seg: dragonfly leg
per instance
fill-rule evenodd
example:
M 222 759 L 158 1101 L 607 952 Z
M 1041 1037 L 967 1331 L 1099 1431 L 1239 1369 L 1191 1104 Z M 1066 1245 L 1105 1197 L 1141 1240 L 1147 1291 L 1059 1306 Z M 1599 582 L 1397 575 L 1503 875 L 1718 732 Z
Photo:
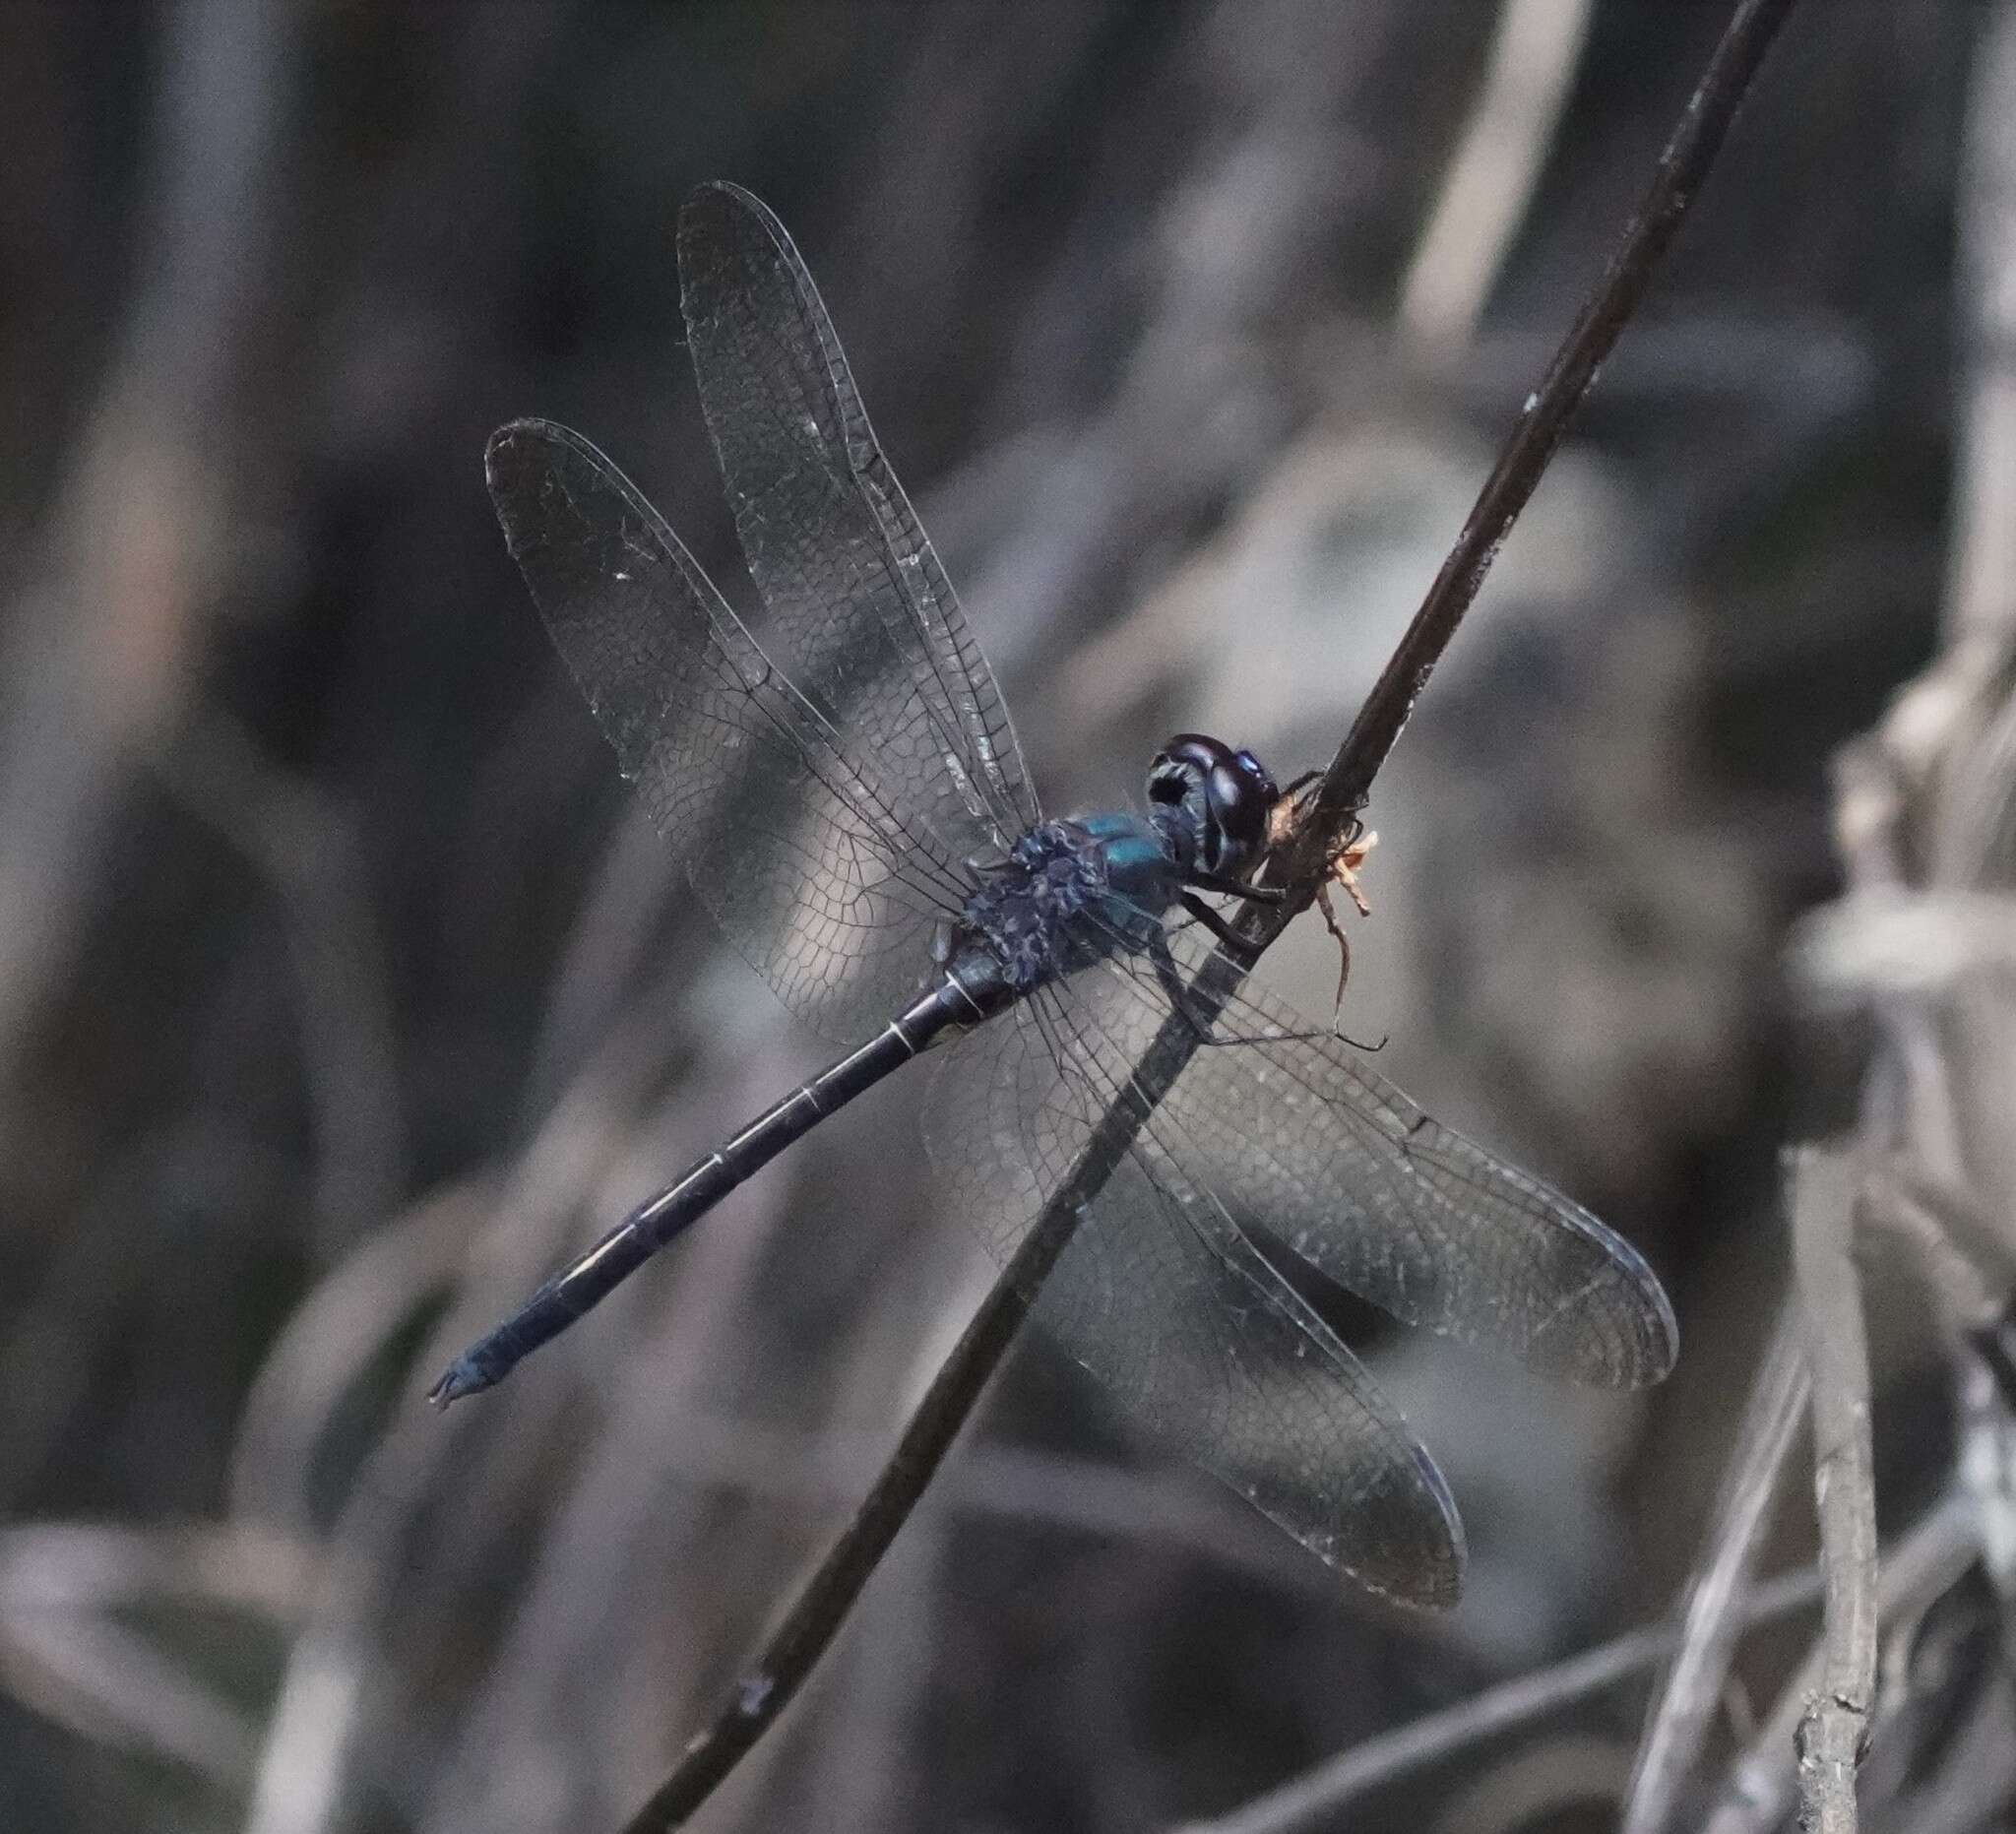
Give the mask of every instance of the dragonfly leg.
M 1192 894 L 1187 892 L 1180 895 L 1178 901 L 1182 908 L 1209 930 L 1224 948 L 1238 960 L 1250 967 L 1258 955 L 1252 946 L 1233 931 L 1217 911 Z
M 1351 965 L 1350 946 L 1329 891 L 1334 884 L 1342 887 L 1361 917 L 1370 917 L 1370 908 L 1356 875 L 1378 839 L 1376 832 L 1365 831 L 1360 823 L 1356 823 L 1347 844 L 1330 861 L 1326 874 L 1316 885 L 1315 900 L 1325 924 L 1339 949 L 1340 969 L 1333 1013 L 1333 1024 L 1341 1012 Z
M 1188 875 L 1186 882 L 1194 888 L 1211 891 L 1255 903 L 1272 906 L 1284 903 L 1289 895 L 1286 888 L 1256 886 L 1241 880 L 1232 879 L 1196 869 Z
M 1359 1045 L 1339 1032 L 1273 1030 L 1262 1033 L 1213 1033 L 1210 1023 L 1193 1008 L 1186 985 L 1165 935 L 1160 934 L 1148 944 L 1148 951 L 1163 991 L 1173 1011 L 1181 1018 L 1201 1044 L 1214 1046 L 1271 1044 L 1323 1041 L 1338 1038 L 1359 1048 L 1379 1048 Z M 1250 963 L 1256 958 L 1252 948 L 1223 925 L 1223 921 L 1207 907 L 1186 897 L 1182 902 L 1236 955 Z
M 1294 836 L 1303 808 L 1305 793 L 1321 782 L 1322 772 L 1311 770 L 1301 774 L 1283 789 L 1268 814 L 1267 833 L 1269 850 L 1278 850 L 1288 845 Z M 1354 830 L 1358 825 L 1354 814 Z
M 1316 903 L 1328 932 L 1337 944 L 1339 955 L 1339 977 L 1334 1000 L 1333 1024 L 1340 1018 L 1351 966 L 1350 941 L 1339 921 L 1329 889 L 1330 880 L 1319 882 L 1316 893 Z
M 1170 1003 L 1202 1043 L 1212 1044 L 1300 1042 L 1333 1038 L 1368 1053 L 1384 1048 L 1384 1037 L 1375 1044 L 1363 1043 L 1344 1033 L 1334 1020 L 1330 1032 L 1283 1032 L 1260 1037 L 1237 1035 L 1214 1038 L 1187 1003 L 1187 995 L 1166 939 L 1159 938 L 1148 946 L 1160 981 Z M 1178 900 L 1187 913 L 1204 924 L 1229 953 L 1250 967 L 1257 959 L 1257 951 L 1235 933 L 1210 906 L 1186 893 Z M 1344 957 L 1346 974 L 1349 966 L 1348 944 L 1327 900 L 1327 881 L 1317 894 Z M 1344 976 L 1340 976 L 1338 1007 L 1341 1014 Z
M 1365 830 L 1361 823 L 1355 823 L 1350 840 L 1331 861 L 1326 876 L 1316 884 L 1315 900 L 1324 922 L 1339 951 L 1339 975 L 1333 1010 L 1333 1030 L 1336 1036 L 1354 1047 L 1369 1052 L 1382 1048 L 1386 1041 L 1383 1037 L 1378 1044 L 1365 1044 L 1350 1038 L 1338 1025 L 1351 968 L 1351 947 L 1331 896 L 1331 885 L 1341 886 L 1361 916 L 1370 917 L 1370 908 L 1356 875 L 1378 839 L 1376 833 Z
M 1212 1036 L 1209 1024 L 1192 1009 L 1186 988 L 1165 934 L 1159 930 L 1148 945 L 1148 951 L 1161 986 L 1172 1009 L 1185 1023 L 1201 1044 L 1210 1045 L 1225 1042 Z M 1243 949 L 1213 912 L 1202 919 L 1234 948 Z M 1199 903 L 1199 915 L 1208 910 Z
M 1358 873 L 1378 841 L 1378 833 L 1364 829 L 1362 823 L 1355 823 L 1350 838 L 1330 863 L 1324 887 L 1333 882 L 1343 888 L 1360 915 L 1369 917 L 1371 909 L 1359 883 Z
M 1349 940 L 1340 923 L 1329 893 L 1329 879 L 1318 885 L 1316 900 L 1324 921 L 1339 950 L 1340 970 L 1333 1011 L 1332 1035 L 1353 1047 L 1370 1054 L 1382 1050 L 1388 1040 L 1383 1036 L 1377 1043 L 1366 1043 L 1344 1033 L 1339 1022 L 1351 965 L 1351 954 Z M 1354 900 L 1358 897 L 1354 887 L 1350 887 Z

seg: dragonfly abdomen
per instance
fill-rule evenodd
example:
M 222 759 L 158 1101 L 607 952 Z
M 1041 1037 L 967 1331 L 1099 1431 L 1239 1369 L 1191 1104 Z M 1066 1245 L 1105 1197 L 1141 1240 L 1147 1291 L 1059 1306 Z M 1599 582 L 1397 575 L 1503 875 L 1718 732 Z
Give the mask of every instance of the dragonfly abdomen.
M 582 1255 L 538 1289 L 524 1305 L 456 1360 L 429 1397 L 440 1406 L 495 1385 L 520 1361 L 589 1310 L 649 1258 L 819 1122 L 946 1036 L 979 1022 L 1007 1000 L 998 966 L 970 956 L 954 961 L 945 979 L 866 1043 L 781 1100 L 658 1195 L 643 1203 Z

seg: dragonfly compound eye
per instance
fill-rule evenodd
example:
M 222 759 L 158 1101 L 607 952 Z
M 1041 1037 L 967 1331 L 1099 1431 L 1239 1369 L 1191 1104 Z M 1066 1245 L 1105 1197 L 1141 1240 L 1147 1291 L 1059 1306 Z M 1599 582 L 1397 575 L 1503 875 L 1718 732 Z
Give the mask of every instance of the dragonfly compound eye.
M 1209 862 L 1213 870 L 1229 877 L 1242 877 L 1257 861 L 1266 842 L 1269 814 L 1279 795 L 1271 777 L 1248 752 L 1240 751 L 1218 764 L 1211 773 L 1206 787 L 1221 840 L 1216 858 Z
M 1214 737 L 1185 732 L 1171 737 L 1150 766 L 1149 794 L 1151 803 L 1181 808 L 1193 824 L 1196 861 L 1208 871 L 1227 876 L 1241 876 L 1256 860 L 1265 841 L 1268 813 L 1279 796 L 1272 778 L 1248 750 L 1235 751 Z

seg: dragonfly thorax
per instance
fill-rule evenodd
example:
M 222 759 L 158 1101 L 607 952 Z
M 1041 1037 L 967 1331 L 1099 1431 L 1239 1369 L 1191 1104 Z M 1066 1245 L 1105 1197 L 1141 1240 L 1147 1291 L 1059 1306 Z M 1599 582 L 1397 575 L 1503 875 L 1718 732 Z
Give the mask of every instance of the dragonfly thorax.
M 1149 813 L 1113 812 L 1041 822 L 1020 838 L 968 901 L 962 926 L 966 940 L 981 945 L 1017 995 L 1117 951 L 1144 949 L 1159 936 L 1164 916 L 1200 873 L 1219 879 L 1244 877 L 1263 852 L 1268 814 L 1279 796 L 1272 778 L 1251 753 L 1200 734 L 1177 734 L 1153 759 L 1148 780 Z
M 1044 821 L 1024 835 L 967 902 L 963 928 L 1000 963 L 1006 980 L 1018 994 L 1115 951 L 1145 947 L 1184 886 L 1184 870 L 1156 825 L 1126 811 Z

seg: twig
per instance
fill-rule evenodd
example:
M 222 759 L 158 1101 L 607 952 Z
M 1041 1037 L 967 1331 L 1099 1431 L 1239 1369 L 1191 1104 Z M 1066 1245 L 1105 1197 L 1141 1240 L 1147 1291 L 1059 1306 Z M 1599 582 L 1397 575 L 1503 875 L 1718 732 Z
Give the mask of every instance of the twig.
M 1858 1823 L 1855 1784 L 1873 1701 L 1876 1664 L 1876 1531 L 1867 1347 L 1858 1277 L 1852 1258 L 1853 1223 L 1859 1181 L 1858 1161 L 1848 1152 L 1804 1148 L 1789 1156 L 1796 1275 L 1807 1331 L 1807 1354 L 1812 1389 L 1816 1502 L 1827 1584 L 1823 1664 L 1819 1687 L 1801 1719 L 1796 1744 L 1803 1824 L 1821 1834 L 1854 1834 Z
M 1791 1810 L 1795 1791 L 1792 1767 L 1787 1761 L 1813 1691 L 1821 1684 L 1824 1644 L 1802 1664 L 1733 1770 L 1706 1826 L 1706 1834 L 1764 1834 L 1780 1825 Z M 1895 1544 L 1883 1560 L 1876 1595 L 1882 1620 L 1921 1615 L 1928 1603 L 1943 1595 L 1980 1557 L 1974 1499 L 1956 1492 L 1940 1503 Z
M 213 609 L 226 595 L 229 556 L 222 536 L 242 515 L 232 465 L 233 412 L 261 360 L 279 357 L 258 329 L 281 307 L 274 253 L 290 108 L 300 107 L 284 60 L 297 15 L 272 0 L 194 0 L 163 12 L 145 168 L 155 179 L 144 205 L 131 292 L 100 397 L 79 417 L 75 456 L 51 502 L 42 557 L 0 625 L 0 1076 L 23 1074 L 31 1030 L 90 928 L 83 907 L 111 856 L 103 836 L 124 790 L 122 772 L 178 724 L 201 669 Z
M 1339 1813 L 1374 1789 L 1605 1690 L 1663 1662 L 1682 1646 L 1684 1626 L 1670 1621 L 1643 1626 L 1549 1667 L 1522 1675 L 1460 1703 L 1364 1741 L 1221 1818 L 1189 1825 L 1179 1834 L 1294 1834 L 1294 1830 L 1340 1825 Z M 1805 1608 L 1822 1597 L 1823 1577 L 1816 1568 L 1783 1574 L 1732 1599 L 1733 1619 L 1740 1629 L 1772 1622 Z
M 990 1290 L 911 1418 L 868 1495 L 742 1676 L 724 1711 L 689 1744 L 674 1772 L 626 1826 L 626 1834 L 677 1827 L 701 1805 L 780 1713 L 821 1656 L 935 1471 L 1027 1314 L 1030 1294 L 1047 1274 L 1075 1229 L 1080 1194 L 1069 1210 L 1053 1201 Z M 1076 1193 L 1083 1179 L 1074 1177 L 1065 1188 Z
M 1959 1449 L 1956 1463 L 1960 1486 L 1973 1498 L 1984 1573 L 2002 1604 L 1997 1619 L 2005 1675 L 2016 1678 L 2016 1415 L 2011 1412 L 2012 1382 L 2016 1369 L 2009 1358 L 2005 1327 L 1997 1325 L 1969 1332 L 1957 1360 L 1955 1385 L 1959 1422 Z M 1882 1679 L 1886 1685 L 1891 1676 L 1886 1668 Z
M 1359 807 L 1517 516 L 1529 500 L 1599 369 L 1641 301 L 1676 230 L 1697 198 L 1731 122 L 1794 0 L 1741 0 L 1660 160 L 1608 267 L 1521 416 L 1441 570 L 1320 785 L 1289 875 L 1294 883 L 1318 873 Z
M 158 777 L 188 812 L 213 827 L 265 876 L 283 914 L 296 987 L 300 1055 L 313 1122 L 318 1247 L 331 1254 L 349 1247 L 373 1221 L 392 1209 L 407 1180 L 398 1089 L 396 1029 L 375 912 L 358 888 L 368 883 L 359 840 L 349 814 L 309 784 L 289 777 L 265 756 L 253 732 L 215 706 L 189 722 L 176 744 L 157 760 Z
M 1505 0 L 1483 84 L 1403 284 L 1398 315 L 1401 334 L 1430 365 L 1445 361 L 1467 347 L 1531 200 L 1586 41 L 1593 0 Z
M 1984 11 L 1976 51 L 1959 198 L 1961 256 L 1959 303 L 1965 315 L 1966 368 L 1959 380 L 1961 451 L 1955 455 L 1953 539 L 1943 613 L 1943 666 L 1971 691 L 1983 687 L 1980 672 L 2007 657 L 2016 632 L 2016 296 L 2010 289 L 2016 274 L 2016 10 L 2005 3 Z M 1963 858 L 1973 851 L 1964 835 L 1942 837 Z M 1957 871 L 1948 876 L 1965 882 L 1976 875 Z
M 467 1428 L 407 1416 L 376 1443 L 354 1480 L 328 1541 L 328 1552 L 304 1626 L 292 1641 L 269 1718 L 246 1824 L 248 1834 L 321 1834 L 335 1819 L 370 1697 L 364 1676 L 375 1672 L 377 1638 L 404 1563 L 401 1549 L 419 1502 Z M 420 1360 L 446 1356 L 496 1303 L 494 1284 L 514 1277 L 517 1259 L 553 1234 L 555 1216 L 578 1213 L 597 1168 L 608 1165 L 617 1148 L 624 1116 L 634 1112 L 661 1071 L 665 1045 L 661 1001 L 647 994 L 600 1043 L 515 1161 L 479 1248 L 477 1268 L 434 1329 Z M 545 1401 L 522 1403 L 516 1428 L 521 1443 L 537 1442 L 541 1423 L 533 1408 L 557 1409 L 565 1400 L 559 1389 L 540 1391 Z
M 0 1531 L 0 1689 L 54 1723 L 115 1748 L 186 1765 L 224 1785 L 239 1784 L 256 1744 L 255 1727 L 163 1631 L 160 1614 L 173 1608 L 221 1609 L 249 1613 L 277 1626 L 288 1625 L 315 1571 L 313 1546 L 249 1526 L 160 1525 L 138 1530 L 106 1522 L 44 1521 Z
M 2009 1243 L 1968 1196 L 1914 1164 L 1901 1161 L 1866 1165 L 1862 1198 L 1866 1223 L 1902 1238 L 1917 1256 L 1941 1312 L 1943 1326 L 1951 1339 L 1989 1325 L 1999 1311 L 2001 1297 L 2012 1286 Z
M 1794 1747 L 1812 1824 L 1852 1827 L 1855 1753 L 1872 1703 L 1886 1721 L 1906 1696 L 1893 1666 L 1879 1704 L 1870 1700 L 1869 1598 L 1871 1549 L 1866 1350 L 1847 1233 L 1850 1198 L 1919 1250 L 1951 1336 L 1976 1325 L 2008 1283 L 2009 1243 L 1997 1225 L 2016 1177 L 2008 1128 L 2010 1014 L 2001 938 L 1982 938 L 1980 898 L 2004 894 L 2016 728 L 2009 665 L 2016 653 L 2016 593 L 2011 592 L 2016 393 L 2011 305 L 2016 296 L 2016 6 L 2003 1 L 1982 23 L 1967 134 L 1961 307 L 1970 332 L 1942 652 L 1902 693 L 1874 736 L 1845 751 L 1836 772 L 1836 831 L 1851 893 L 1831 917 L 1806 923 L 1800 961 L 1817 1003 L 1867 1002 L 1880 1040 L 1866 1083 L 1854 1178 L 1844 1161 L 1803 1169 L 1794 1213 L 1801 1285 L 1812 1317 L 1818 1484 L 1831 1589 L 1828 1630 L 1734 1771 L 1710 1823 L 1710 1834 L 1760 1834 L 1792 1809 Z M 1949 1509 L 1992 1574 L 1995 1526 L 1969 1463 L 1978 1451 L 1993 1463 L 1998 1430 L 1969 1408 L 1969 1364 L 1962 1362 L 1962 1490 Z M 1887 1624 L 1899 1598 L 1936 1598 L 1939 1576 L 1909 1574 L 1902 1546 L 1874 1581 Z M 1894 1824 L 1918 1826 L 1918 1801 L 1885 1804 Z M 1979 1777 L 1955 1777 L 1951 1801 L 1964 1812 Z
M 2016 1787 L 2016 1745 L 2007 1733 L 2014 1705 L 2006 1671 L 1991 1677 L 1971 1702 L 1961 1703 L 1965 1723 L 1945 1743 L 1944 1760 L 1935 1774 L 1892 1805 L 1885 1824 L 1917 1834 L 1972 1834 L 2006 1823 L 2007 1804 Z
M 1281 907 L 1250 906 L 1238 928 L 1258 952 L 1308 907 L 1434 665 L 1475 599 L 1505 536 L 1537 485 L 1604 359 L 1639 304 L 1673 235 L 1697 197 L 1725 134 L 1793 0 L 1741 0 L 1606 272 L 1508 440 L 1449 556 L 1311 799 L 1274 878 L 1296 888 Z M 1151 1044 L 1129 1088 L 1103 1118 L 1075 1166 L 992 1288 L 908 1423 L 876 1485 L 737 1683 L 715 1721 L 693 1739 L 672 1774 L 626 1826 L 626 1834 L 651 1834 L 679 1826 L 700 1805 L 794 1696 L 945 1455 L 1023 1322 L 1035 1294 L 1072 1237 L 1080 1220 L 1196 1046 L 1193 1026 L 1171 1016 Z M 1190 997 L 1203 1017 L 1215 1017 L 1239 981 L 1240 974 L 1223 954 L 1212 957 Z
M 325 1431 L 340 1409 L 352 1401 L 360 1375 L 386 1351 L 387 1338 L 410 1325 L 410 1296 L 444 1289 L 467 1256 L 469 1242 L 496 1195 L 483 1180 L 472 1180 L 443 1187 L 382 1226 L 324 1277 L 294 1309 L 262 1362 L 239 1413 L 225 1484 L 229 1519 L 263 1524 L 308 1539 L 317 1531 L 313 1483 Z
M 1795 1303 L 1783 1305 L 1768 1354 L 1753 1387 L 1715 1528 L 1711 1555 L 1692 1584 L 1677 1657 L 1649 1715 L 1619 1824 L 1624 1834 L 1654 1834 L 1669 1824 L 1681 1790 L 1722 1702 L 1738 1635 L 1744 1626 L 1741 1599 L 1769 1524 L 1770 1508 L 1807 1402 L 1808 1384 L 1800 1315 Z

